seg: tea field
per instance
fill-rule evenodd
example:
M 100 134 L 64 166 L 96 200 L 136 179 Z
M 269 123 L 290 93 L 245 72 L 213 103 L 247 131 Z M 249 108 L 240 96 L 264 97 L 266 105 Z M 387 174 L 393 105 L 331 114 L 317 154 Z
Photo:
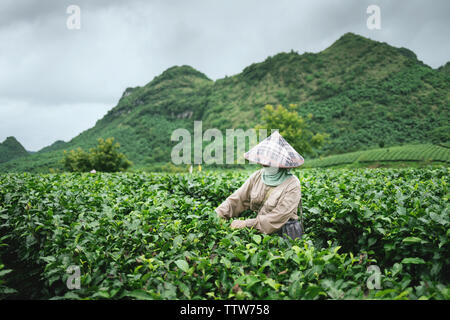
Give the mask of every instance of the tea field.
M 4 299 L 24 298 L 29 299 L 449 299 L 449 206 L 448 201 L 449 167 L 436 168 L 344 169 L 304 169 L 295 171 L 302 184 L 305 236 L 294 241 L 274 235 L 264 235 L 252 229 L 229 229 L 230 222 L 217 219 L 214 209 L 246 180 L 251 172 L 199 172 L 192 174 L 135 173 L 0 174 L 0 297 Z M 79 288 L 68 288 L 67 283 L 74 267 L 80 270 Z M 254 217 L 255 213 L 245 212 L 242 217 Z
M 381 166 L 379 165 L 387 166 L 402 165 L 409 167 L 413 164 L 421 166 L 427 166 L 433 163 L 440 165 L 444 165 L 448 166 L 450 163 L 450 150 L 447 144 L 438 145 L 426 144 L 407 144 L 405 145 L 367 150 L 353 152 L 333 155 L 309 160 L 305 163 L 305 167 L 319 167 L 354 166 L 359 164 Z

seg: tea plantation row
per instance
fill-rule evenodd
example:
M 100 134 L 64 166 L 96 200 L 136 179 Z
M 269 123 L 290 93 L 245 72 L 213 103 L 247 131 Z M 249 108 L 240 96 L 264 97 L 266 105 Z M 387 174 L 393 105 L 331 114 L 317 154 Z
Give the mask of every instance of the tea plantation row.
M 364 169 L 354 170 L 312 169 L 295 171 L 302 183 L 305 235 L 301 240 L 287 240 L 275 235 L 263 235 L 252 229 L 232 230 L 228 222 L 216 218 L 214 208 L 243 183 L 249 172 L 178 174 L 123 173 L 117 174 L 8 174 L 0 176 L 0 294 L 1 298 L 61 299 L 368 299 L 449 299 L 449 243 L 448 168 L 432 169 Z M 80 275 L 80 289 L 68 289 L 67 282 L 71 265 L 79 267 Z M 368 271 L 370 265 L 374 266 L 380 273 Z M 247 212 L 242 217 L 255 217 L 255 213 Z
M 322 158 L 309 160 L 305 164 L 306 167 L 328 167 L 347 164 L 366 163 L 406 162 L 425 163 L 440 163 L 446 165 L 450 164 L 450 150 L 448 147 L 428 144 L 410 144 L 408 145 L 398 146 L 359 151 L 334 155 Z

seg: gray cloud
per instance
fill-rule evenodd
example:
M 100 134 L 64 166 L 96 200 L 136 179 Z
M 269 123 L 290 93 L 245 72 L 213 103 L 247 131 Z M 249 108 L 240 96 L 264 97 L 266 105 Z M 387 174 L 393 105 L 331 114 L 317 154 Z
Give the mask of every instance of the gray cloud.
M 449 61 L 450 43 L 448 39 L 450 24 L 446 16 L 450 8 L 450 1 L 397 0 L 295 1 L 289 0 L 267 1 L 256 0 L 236 1 L 203 0 L 175 1 L 122 1 L 52 0 L 24 1 L 4 0 L 0 5 L 0 140 L 14 134 L 29 150 L 37 150 L 59 139 L 67 140 L 93 125 L 95 121 L 115 105 L 126 87 L 146 84 L 170 66 L 188 64 L 214 79 L 238 73 L 251 63 L 262 61 L 268 56 L 284 51 L 317 52 L 329 46 L 345 32 L 352 32 L 396 46 L 412 49 L 423 62 L 435 68 Z M 366 7 L 372 3 L 381 7 L 382 30 L 368 30 L 366 26 Z M 66 9 L 71 3 L 81 7 L 81 30 L 66 29 Z M 27 110 L 19 116 L 15 110 Z

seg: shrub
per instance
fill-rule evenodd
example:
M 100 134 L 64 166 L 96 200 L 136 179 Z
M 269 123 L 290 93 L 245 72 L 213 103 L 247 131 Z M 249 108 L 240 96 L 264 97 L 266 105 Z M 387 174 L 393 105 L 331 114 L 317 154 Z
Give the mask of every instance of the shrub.
M 99 137 L 97 147 L 91 148 L 88 153 L 80 148 L 68 152 L 64 150 L 65 156 L 63 160 L 64 168 L 69 171 L 76 172 L 85 172 L 94 169 L 97 171 L 110 172 L 123 171 L 130 167 L 132 164 L 123 153 L 119 153 L 120 143 L 114 143 L 114 138 L 109 138 L 105 140 Z

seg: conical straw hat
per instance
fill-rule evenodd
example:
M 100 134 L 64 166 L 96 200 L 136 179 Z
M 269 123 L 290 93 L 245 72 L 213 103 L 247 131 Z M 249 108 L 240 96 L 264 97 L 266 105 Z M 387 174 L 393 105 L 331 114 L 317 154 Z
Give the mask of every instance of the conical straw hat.
M 304 158 L 280 135 L 278 131 L 275 132 L 244 154 L 244 158 L 252 162 L 273 167 L 286 168 L 292 168 L 300 166 L 304 163 Z

